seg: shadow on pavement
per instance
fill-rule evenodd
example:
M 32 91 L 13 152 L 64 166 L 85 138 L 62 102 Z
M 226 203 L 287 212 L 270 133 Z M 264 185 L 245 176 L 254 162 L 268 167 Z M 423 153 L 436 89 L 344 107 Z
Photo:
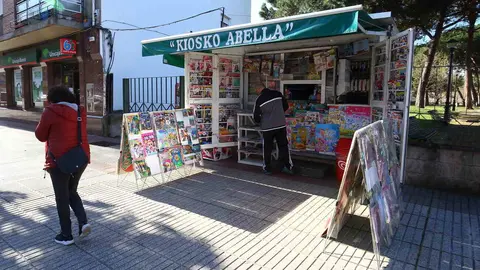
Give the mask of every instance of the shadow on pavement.
M 160 221 L 143 220 L 117 207 L 99 201 L 83 200 L 94 231 L 88 238 L 83 240 L 76 239 L 76 245 L 66 247 L 55 244 L 53 239 L 59 228 L 56 210 L 52 199 L 46 203 L 46 199 L 39 199 L 33 200 L 40 206 L 30 211 L 21 210 L 29 194 L 17 192 L 5 192 L 1 191 L 0 199 L 0 269 L 15 268 L 54 269 L 162 269 L 188 269 L 200 265 L 207 265 L 216 266 L 219 262 L 214 260 L 218 257 L 205 244 L 185 236 Z M 72 213 L 72 226 L 75 234 L 77 226 Z M 148 226 L 152 230 L 145 230 Z
M 276 186 L 263 185 L 258 183 L 229 178 L 223 176 L 201 172 L 197 174 L 162 185 L 137 192 L 137 194 L 158 202 L 165 203 L 216 220 L 234 227 L 255 233 L 259 233 L 309 199 L 310 195 L 280 188 Z M 245 223 L 237 221 L 240 219 L 250 221 Z

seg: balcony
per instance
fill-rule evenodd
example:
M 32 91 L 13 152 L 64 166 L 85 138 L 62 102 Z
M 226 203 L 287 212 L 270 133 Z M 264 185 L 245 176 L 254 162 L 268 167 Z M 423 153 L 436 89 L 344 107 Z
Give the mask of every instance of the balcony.
M 3 20 L 4 24 L 3 30 L 3 35 L 0 35 L 0 45 L 1 51 L 6 51 L 14 49 L 73 34 L 84 28 L 83 0 L 25 0 L 17 2 L 14 13 L 8 14 L 4 14 Z

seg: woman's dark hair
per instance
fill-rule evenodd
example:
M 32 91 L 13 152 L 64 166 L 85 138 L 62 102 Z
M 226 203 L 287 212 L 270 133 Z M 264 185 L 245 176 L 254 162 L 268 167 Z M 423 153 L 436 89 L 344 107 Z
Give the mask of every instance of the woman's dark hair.
M 67 87 L 63 86 L 54 86 L 48 91 L 47 98 L 48 102 L 53 103 L 65 102 L 72 103 L 76 103 L 76 98 L 75 96 Z

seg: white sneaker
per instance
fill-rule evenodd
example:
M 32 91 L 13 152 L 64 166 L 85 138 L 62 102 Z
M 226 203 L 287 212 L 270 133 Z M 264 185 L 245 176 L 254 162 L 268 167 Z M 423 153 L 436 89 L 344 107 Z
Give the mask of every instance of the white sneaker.
M 91 225 L 87 223 L 82 226 L 80 234 L 80 238 L 82 239 L 86 237 L 91 233 L 92 229 Z

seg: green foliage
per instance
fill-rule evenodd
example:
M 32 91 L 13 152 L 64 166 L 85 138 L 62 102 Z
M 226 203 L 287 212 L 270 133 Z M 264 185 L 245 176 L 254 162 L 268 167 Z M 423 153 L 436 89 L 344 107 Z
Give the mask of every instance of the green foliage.
M 444 32 L 441 38 L 439 46 L 439 54 L 449 54 L 448 42 L 452 40 L 458 41 L 457 42 L 458 47 L 454 50 L 454 60 L 455 64 L 460 65 L 465 65 L 467 47 L 468 35 L 467 30 L 467 26 L 463 27 L 458 27 Z M 480 64 L 480 31 L 477 31 L 474 35 L 473 43 L 473 47 L 472 58 L 474 59 L 475 63 Z

